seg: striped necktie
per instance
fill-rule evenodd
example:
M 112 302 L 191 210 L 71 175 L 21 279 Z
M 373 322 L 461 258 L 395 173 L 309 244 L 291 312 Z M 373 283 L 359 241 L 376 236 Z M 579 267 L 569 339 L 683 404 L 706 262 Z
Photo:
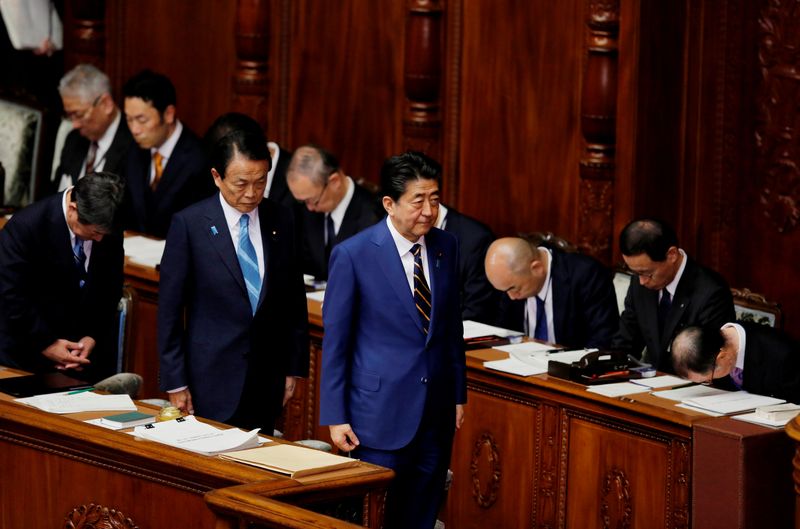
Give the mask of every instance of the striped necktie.
M 414 298 L 417 309 L 420 315 L 424 333 L 428 335 L 431 315 L 431 293 L 425 277 L 421 254 L 421 245 L 416 244 L 412 247 L 411 251 L 414 256 Z
M 261 281 L 259 271 L 258 262 L 255 249 L 249 237 L 249 216 L 245 214 L 240 217 L 239 226 L 239 242 L 237 251 L 237 255 L 246 285 L 247 292 L 251 306 L 252 313 L 255 314 L 259 299 L 261 287 Z

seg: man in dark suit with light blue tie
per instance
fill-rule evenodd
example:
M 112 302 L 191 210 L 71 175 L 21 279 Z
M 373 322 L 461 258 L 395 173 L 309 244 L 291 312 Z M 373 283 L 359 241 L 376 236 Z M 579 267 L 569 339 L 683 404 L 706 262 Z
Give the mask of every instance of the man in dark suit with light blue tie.
M 247 428 L 259 427 L 271 435 L 275 419 L 294 390 L 296 377 L 306 376 L 308 368 L 307 312 L 304 288 L 295 246 L 293 216 L 290 210 L 262 197 L 271 160 L 263 135 L 235 131 L 223 136 L 214 149 L 211 172 L 219 193 L 184 210 L 173 217 L 161 266 L 158 324 L 161 388 L 169 393 L 170 402 L 184 411 Z
M 330 426 L 332 440 L 342 451 L 352 451 L 357 458 L 394 469 L 397 474 L 387 495 L 386 526 L 392 528 L 432 528 L 442 496 L 454 432 L 463 420 L 463 405 L 466 401 L 465 363 L 459 292 L 457 240 L 452 235 L 434 228 L 439 202 L 439 163 L 420 153 L 410 152 L 387 159 L 382 169 L 383 204 L 388 218 L 338 244 L 332 252 L 323 312 L 325 335 L 323 342 L 320 423 Z
M 609 346 L 618 326 L 618 312 L 610 271 L 590 257 L 532 245 L 522 238 L 502 238 L 492 243 L 487 251 L 485 268 L 488 279 L 496 289 L 507 294 L 502 300 L 498 316 L 498 326 L 525 332 L 530 336 L 543 341 L 560 344 L 572 348 L 594 347 L 605 348 Z

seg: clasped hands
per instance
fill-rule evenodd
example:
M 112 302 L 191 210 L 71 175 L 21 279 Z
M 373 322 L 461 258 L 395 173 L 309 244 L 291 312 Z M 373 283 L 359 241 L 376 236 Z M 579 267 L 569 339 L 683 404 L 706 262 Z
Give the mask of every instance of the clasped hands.
M 53 362 L 58 370 L 74 369 L 79 371 L 85 366 L 91 363 L 88 358 L 97 342 L 90 336 L 86 336 L 75 342 L 64 339 L 58 339 L 45 349 L 42 353 L 44 356 Z

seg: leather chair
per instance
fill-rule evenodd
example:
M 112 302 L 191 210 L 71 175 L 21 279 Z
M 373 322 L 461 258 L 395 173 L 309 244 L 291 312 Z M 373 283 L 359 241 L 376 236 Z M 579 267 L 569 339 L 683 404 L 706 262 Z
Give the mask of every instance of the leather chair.
M 5 180 L 2 193 L 4 206 L 22 207 L 32 202 L 35 196 L 43 126 L 43 114 L 41 110 L 5 99 L 0 99 L 0 161 L 5 171 Z

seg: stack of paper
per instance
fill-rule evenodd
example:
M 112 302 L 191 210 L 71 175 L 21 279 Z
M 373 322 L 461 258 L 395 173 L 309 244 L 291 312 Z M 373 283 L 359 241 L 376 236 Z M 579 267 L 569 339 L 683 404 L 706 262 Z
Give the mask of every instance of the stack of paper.
M 736 392 L 726 392 L 722 394 L 684 399 L 681 404 L 684 407 L 714 414 L 728 415 L 753 410 L 758 407 L 781 403 L 785 402 L 785 400 L 748 393 L 744 391 L 738 391 Z
M 628 382 L 619 382 L 621 383 L 600 384 L 602 385 L 591 386 L 587 387 L 587 391 L 598 394 L 604 395 L 610 397 L 617 397 L 632 394 L 648 392 L 650 388 Z
M 318 450 L 295 445 L 275 443 L 267 446 L 221 455 L 220 457 L 288 475 L 293 478 L 297 478 L 343 468 L 355 466 L 359 460 L 331 454 Z
M 256 447 L 259 443 L 258 429 L 247 432 L 234 428 L 222 430 L 208 424 L 197 421 L 193 415 L 188 417 L 136 427 L 132 433 L 137 437 L 149 440 L 206 455 L 212 455 L 224 452 Z
M 506 359 L 490 361 L 484 361 L 484 367 L 495 370 L 522 376 L 528 376 L 547 373 L 547 360 L 543 359 L 539 361 L 532 359 L 524 362 L 512 356 Z
M 503 338 L 518 336 L 522 336 L 523 333 L 520 332 L 493 326 L 470 320 L 463 320 L 463 337 L 466 340 L 483 336 L 497 336 Z
M 782 428 L 796 416 L 800 413 L 800 405 L 790 403 L 774 405 L 756 408 L 755 412 L 747 414 L 739 415 L 732 417 L 735 419 L 776 428 Z
M 670 375 L 663 375 L 661 376 L 657 376 L 638 379 L 631 379 L 630 382 L 640 385 L 655 389 L 659 388 L 689 384 L 688 380 L 678 377 Z
M 319 291 L 306 292 L 307 299 L 312 300 L 319 301 L 321 304 L 324 300 L 325 290 L 317 290 Z
M 132 236 L 124 238 L 124 253 L 131 261 L 141 265 L 154 268 L 160 264 L 165 246 L 165 241 L 152 239 L 141 236 Z
M 51 413 L 61 414 L 97 411 L 135 411 L 137 407 L 128 395 L 102 395 L 86 391 L 75 394 L 60 393 L 41 395 L 16 399 L 16 401 Z
M 671 400 L 680 402 L 685 399 L 689 399 L 697 397 L 725 394 L 727 391 L 721 389 L 699 384 L 670 390 L 658 391 L 653 392 L 652 395 Z

